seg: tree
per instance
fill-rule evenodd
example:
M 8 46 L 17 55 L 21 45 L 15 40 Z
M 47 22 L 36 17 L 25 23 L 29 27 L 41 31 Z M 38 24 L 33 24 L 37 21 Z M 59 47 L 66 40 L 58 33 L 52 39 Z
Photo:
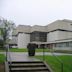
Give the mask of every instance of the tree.
M 0 28 L 1 32 L 1 36 L 3 37 L 3 44 L 4 48 L 6 48 L 6 44 L 7 46 L 10 39 L 11 35 L 10 35 L 12 31 L 14 28 L 14 23 L 11 21 L 10 21 L 3 19 L 2 22 L 2 27 Z

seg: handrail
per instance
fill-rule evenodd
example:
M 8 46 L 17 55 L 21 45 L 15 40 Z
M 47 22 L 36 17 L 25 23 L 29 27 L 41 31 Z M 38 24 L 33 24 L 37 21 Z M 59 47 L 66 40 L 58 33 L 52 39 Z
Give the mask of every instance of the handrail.
M 45 59 L 45 51 L 43 47 L 43 62 Z
M 64 65 L 61 59 L 56 56 L 53 52 L 52 50 L 51 53 L 57 60 L 58 61 L 60 62 L 61 66 L 61 72 L 63 72 L 63 65 Z M 44 49 L 46 48 L 43 48 L 43 62 L 45 59 L 45 50 Z
M 12 64 L 11 57 L 9 47 L 8 45 L 8 49 L 9 57 L 10 67 Z M 11 72 L 11 66 L 10 68 L 10 72 Z
M 7 44 L 6 49 L 6 60 L 8 63 L 8 59 L 9 57 L 10 67 L 12 63 L 10 54 L 9 47 Z M 11 66 L 10 69 L 11 71 Z
M 10 50 L 9 52 L 9 46 L 7 44 L 6 49 L 6 61 L 8 61 L 8 57 L 11 62 Z
M 8 47 L 9 46 L 5 45 L 6 57 L 6 63 L 8 60 Z

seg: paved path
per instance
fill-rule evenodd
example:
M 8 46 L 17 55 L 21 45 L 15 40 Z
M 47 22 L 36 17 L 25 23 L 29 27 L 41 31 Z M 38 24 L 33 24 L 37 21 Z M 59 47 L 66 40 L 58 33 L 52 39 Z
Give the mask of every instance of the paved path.
M 13 53 L 16 54 L 21 54 L 28 55 L 28 53 L 26 52 L 9 52 L 13 54 Z M 53 53 L 56 55 L 72 55 L 72 54 L 64 53 Z M 35 55 L 43 55 L 43 53 L 44 52 L 36 52 Z M 52 53 L 50 52 L 45 52 L 44 54 L 47 55 L 52 55 Z M 0 52 L 0 54 L 7 54 L 4 52 Z
M 35 58 L 31 56 L 30 58 L 30 55 L 29 57 L 27 53 L 19 53 L 15 52 L 17 53 L 13 52 L 11 53 L 10 54 L 10 58 L 8 58 L 8 60 L 11 59 L 13 61 L 40 61 L 40 60 Z M 9 56 L 8 55 L 8 57 L 9 57 Z
M 39 61 L 39 60 L 33 57 L 29 57 L 27 52 L 9 52 L 10 56 L 8 56 L 8 60 L 12 59 L 10 60 L 14 61 Z M 56 55 L 72 55 L 72 54 L 60 53 L 53 53 Z M 44 52 L 38 52 L 34 55 L 43 55 L 43 53 Z M 52 55 L 52 53 L 48 52 L 47 51 L 44 55 Z M 0 52 L 0 54 L 7 54 L 4 52 Z

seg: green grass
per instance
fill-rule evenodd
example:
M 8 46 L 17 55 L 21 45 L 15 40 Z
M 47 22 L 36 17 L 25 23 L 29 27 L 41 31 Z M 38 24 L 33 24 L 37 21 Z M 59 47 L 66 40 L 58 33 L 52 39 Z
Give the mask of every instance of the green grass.
M 27 48 L 20 48 L 22 49 L 15 48 L 11 48 L 10 51 L 13 52 L 28 52 Z M 43 52 L 43 49 L 36 49 L 36 52 Z M 45 52 L 49 52 L 50 50 L 49 49 L 45 49 Z
M 27 48 L 19 48 L 21 49 L 15 48 L 11 48 L 10 51 L 13 52 L 28 52 Z M 36 49 L 36 52 L 43 52 L 43 49 Z M 49 49 L 45 49 L 45 52 L 49 52 L 50 50 Z M 0 52 L 4 52 L 6 50 L 0 50 Z
M 10 51 L 13 52 L 28 52 L 27 48 L 19 48 L 21 49 L 17 48 L 10 48 Z M 54 52 L 63 53 L 72 53 L 72 50 L 53 50 Z M 36 48 L 36 52 L 43 52 L 43 50 L 42 48 L 38 48 L 37 50 Z M 51 50 L 47 48 L 45 49 L 44 50 L 46 52 L 50 52 Z M 0 50 L 0 52 L 4 52 L 6 50 Z
M 61 53 L 72 53 L 72 50 L 54 50 L 54 52 Z
M 0 52 L 4 52 L 6 51 L 1 49 Z
M 21 49 L 17 48 L 11 48 L 10 51 L 13 52 L 27 52 L 28 51 L 27 48 L 19 48 Z M 63 53 L 72 53 L 72 51 L 66 50 L 54 50 L 54 52 Z M 42 48 L 39 48 L 34 51 L 38 52 L 43 52 L 43 50 Z M 47 48 L 45 49 L 44 50 L 46 52 L 50 52 L 51 50 Z
M 26 52 L 29 51 L 25 48 L 17 49 L 19 48 L 11 48 L 10 51 L 13 52 Z
M 36 49 L 36 52 L 43 52 L 43 49 Z M 50 52 L 50 50 L 48 49 L 44 49 L 44 52 Z
M 53 56 L 45 56 L 45 60 L 50 66 L 54 72 L 61 72 L 61 63 L 59 63 L 59 61 Z M 62 61 L 64 65 L 63 72 L 72 72 L 72 56 L 68 56 L 62 55 L 64 56 L 58 56 Z M 36 56 L 36 58 L 38 58 L 42 60 L 42 56 Z
M 0 63 L 3 63 L 5 60 L 5 55 L 4 54 L 0 54 Z

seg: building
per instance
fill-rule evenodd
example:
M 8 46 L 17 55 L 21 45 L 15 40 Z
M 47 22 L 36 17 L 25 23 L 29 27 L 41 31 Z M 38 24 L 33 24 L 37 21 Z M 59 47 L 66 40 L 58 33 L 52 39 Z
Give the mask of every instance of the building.
M 72 21 L 71 20 L 67 20 L 65 19 L 63 20 L 58 20 L 45 26 L 37 26 L 39 25 L 32 26 L 20 25 L 17 27 L 16 28 L 13 32 L 13 43 L 19 47 L 17 48 L 27 48 L 28 43 L 34 43 L 38 44 L 39 48 L 43 43 L 46 47 L 50 48 L 59 49 L 63 50 L 62 49 L 68 50 L 72 50 Z

